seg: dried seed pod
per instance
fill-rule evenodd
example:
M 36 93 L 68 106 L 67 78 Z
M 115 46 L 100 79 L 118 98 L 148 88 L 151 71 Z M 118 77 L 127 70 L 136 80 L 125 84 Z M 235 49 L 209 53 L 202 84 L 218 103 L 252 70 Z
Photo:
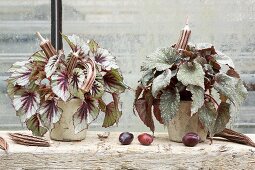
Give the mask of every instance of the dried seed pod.
M 57 51 L 55 49 L 52 45 L 50 41 L 46 39 L 43 38 L 39 32 L 36 32 L 37 36 L 39 37 L 41 41 L 40 46 L 48 58 L 53 57 L 51 56 L 57 55 Z

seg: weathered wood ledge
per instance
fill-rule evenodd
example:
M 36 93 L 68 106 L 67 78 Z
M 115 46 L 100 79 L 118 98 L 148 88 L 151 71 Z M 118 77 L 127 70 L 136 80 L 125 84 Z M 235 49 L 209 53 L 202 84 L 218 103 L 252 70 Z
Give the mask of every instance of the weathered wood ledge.
M 239 144 L 218 140 L 214 140 L 213 144 L 209 145 L 210 142 L 201 143 L 194 147 L 185 147 L 182 143 L 169 142 L 167 133 L 156 133 L 154 141 L 151 146 L 146 146 L 140 145 L 137 139 L 138 133 L 134 133 L 135 138 L 131 145 L 120 145 L 118 141 L 119 132 L 112 132 L 107 139 L 101 140 L 98 138 L 97 134 L 102 134 L 102 132 L 89 131 L 85 140 L 81 142 L 63 142 L 51 141 L 51 147 L 39 147 L 18 145 L 12 142 L 8 136 L 8 132 L 1 131 L 0 134 L 9 144 L 8 154 L 1 150 L 0 151 L 0 169 L 53 169 L 161 169 L 244 169 L 255 169 L 255 148 Z M 255 134 L 248 136 L 255 140 Z

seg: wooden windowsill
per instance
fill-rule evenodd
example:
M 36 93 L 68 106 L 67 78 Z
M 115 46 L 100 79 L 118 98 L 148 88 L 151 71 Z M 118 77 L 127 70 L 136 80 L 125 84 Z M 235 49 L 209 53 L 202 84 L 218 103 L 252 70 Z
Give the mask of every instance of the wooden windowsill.
M 119 132 L 112 132 L 107 139 L 99 140 L 97 134 L 101 134 L 104 132 L 89 131 L 85 140 L 81 142 L 65 142 L 51 141 L 51 147 L 39 147 L 18 145 L 12 142 L 8 136 L 8 131 L 1 131 L 0 136 L 4 138 L 9 144 L 8 154 L 1 150 L 0 151 L 0 169 L 84 169 L 170 169 L 197 169 L 201 168 L 208 169 L 255 169 L 255 148 L 239 144 L 218 140 L 214 140 L 212 145 L 209 145 L 209 140 L 194 147 L 185 147 L 182 143 L 169 142 L 167 133 L 156 133 L 154 141 L 151 146 L 146 146 L 140 145 L 137 139 L 138 133 L 134 133 L 135 138 L 131 145 L 119 145 L 118 138 Z M 255 140 L 255 134 L 248 136 Z M 22 133 L 29 133 L 26 131 L 22 131 Z

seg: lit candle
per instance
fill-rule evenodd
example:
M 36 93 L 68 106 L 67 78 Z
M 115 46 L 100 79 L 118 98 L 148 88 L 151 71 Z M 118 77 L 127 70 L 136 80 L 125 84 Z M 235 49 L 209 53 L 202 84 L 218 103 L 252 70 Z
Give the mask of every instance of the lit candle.
M 43 38 L 39 32 L 36 32 L 37 35 L 41 41 L 40 46 L 48 58 L 53 57 L 51 56 L 57 55 L 57 53 L 55 49 L 52 45 L 50 41 L 47 39 Z
M 182 29 L 181 34 L 179 40 L 175 46 L 175 49 L 180 50 L 185 50 L 187 47 L 187 43 L 188 45 L 189 38 L 191 34 L 191 31 L 188 24 L 188 18 L 187 18 L 185 27 Z

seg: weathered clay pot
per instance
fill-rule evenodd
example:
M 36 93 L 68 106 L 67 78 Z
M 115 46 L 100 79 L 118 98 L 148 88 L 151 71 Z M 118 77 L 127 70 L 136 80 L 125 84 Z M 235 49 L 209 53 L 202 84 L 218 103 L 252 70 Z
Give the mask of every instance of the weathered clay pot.
M 181 101 L 180 107 L 179 110 L 176 115 L 169 123 L 167 126 L 168 130 L 169 138 L 171 141 L 180 142 L 182 142 L 182 139 L 185 134 L 189 132 L 194 132 L 198 134 L 201 140 L 201 142 L 205 140 L 207 135 L 207 129 L 206 131 L 199 120 L 198 115 L 199 114 L 195 114 L 191 117 L 190 118 L 191 112 L 191 101 Z
M 58 105 L 63 111 L 63 112 L 59 121 L 60 122 L 55 123 L 53 128 L 51 129 L 50 133 L 50 137 L 52 140 L 63 141 L 80 141 L 84 139 L 85 139 L 86 135 L 87 129 L 75 134 L 73 122 L 73 118 L 72 120 L 73 115 L 77 110 L 79 106 L 80 106 L 82 101 L 79 99 L 71 99 L 70 101 L 66 102 L 60 101 L 59 100 Z

